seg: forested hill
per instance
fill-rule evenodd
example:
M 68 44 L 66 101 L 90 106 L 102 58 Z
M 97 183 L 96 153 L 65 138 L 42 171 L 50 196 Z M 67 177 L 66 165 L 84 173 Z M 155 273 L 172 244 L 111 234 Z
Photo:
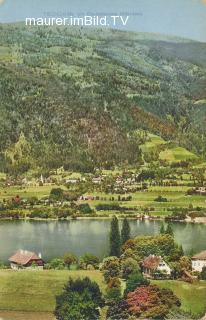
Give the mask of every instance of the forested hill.
M 27 27 L 22 24 L 0 24 L 0 143 L 0 170 L 15 171 L 22 172 L 34 167 L 56 168 L 62 165 L 70 169 L 89 170 L 94 167 L 109 167 L 114 164 L 131 163 L 139 163 L 141 156 L 139 145 L 143 143 L 140 129 L 156 134 L 167 140 L 171 140 L 197 153 L 206 154 L 205 122 L 206 110 L 206 44 L 188 40 L 151 34 L 133 33 L 114 30 L 82 28 Z

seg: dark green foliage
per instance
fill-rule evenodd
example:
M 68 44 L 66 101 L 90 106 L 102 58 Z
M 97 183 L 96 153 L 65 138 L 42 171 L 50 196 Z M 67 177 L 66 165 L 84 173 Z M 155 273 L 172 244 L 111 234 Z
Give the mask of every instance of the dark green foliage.
M 106 291 L 106 298 L 108 301 L 112 301 L 116 300 L 117 301 L 121 299 L 121 282 L 119 278 L 111 278 L 107 284 Z
M 119 227 L 119 223 L 117 218 L 118 217 L 114 216 L 111 222 L 110 231 L 110 251 L 109 255 L 111 256 L 115 256 L 119 257 L 120 255 L 120 247 L 121 243 Z
M 79 211 L 83 214 L 92 214 L 93 212 L 93 211 L 90 206 L 90 205 L 86 203 L 84 204 L 80 204 L 78 207 Z
M 58 320 L 94 320 L 99 319 L 99 312 L 98 307 L 101 307 L 103 304 L 102 296 L 98 285 L 94 282 L 92 282 L 89 278 L 80 279 L 74 280 L 70 279 L 64 288 L 62 294 L 56 297 L 56 306 L 54 314 Z
M 38 167 L 53 169 L 63 166 L 68 170 L 86 172 L 93 172 L 97 166 L 111 168 L 115 165 L 140 163 L 142 159 L 140 142 L 133 136 L 137 129 L 141 128 L 160 135 L 168 140 L 174 140 L 205 156 L 206 142 L 204 122 L 204 106 L 194 105 L 193 101 L 201 100 L 204 95 L 206 74 L 205 67 L 205 44 L 189 42 L 169 38 L 164 42 L 144 34 L 145 40 L 137 33 L 108 30 L 97 30 L 90 28 L 30 28 L 29 32 L 23 24 L 6 24 L 1 26 L 0 36 L 3 55 L 0 64 L 0 87 L 1 105 L 0 136 L 0 169 L 18 176 L 29 169 Z
M 201 274 L 200 275 L 200 276 L 202 280 L 206 280 L 206 267 L 203 267 L 202 270 Z
M 130 239 L 130 226 L 127 218 L 124 218 L 121 231 L 121 244 L 123 245 L 126 241 Z
M 172 227 L 170 223 L 169 222 L 165 231 L 165 234 L 167 234 L 173 237 L 174 237 L 174 233 Z
M 64 192 L 61 188 L 53 188 L 50 193 L 50 197 L 55 199 L 56 200 L 62 200 Z
M 154 199 L 154 201 L 159 202 L 167 202 L 167 198 L 161 197 L 163 196 L 158 196 L 158 197 Z
M 165 232 L 164 223 L 162 221 L 160 229 L 160 234 L 164 234 Z
M 114 301 L 109 303 L 109 305 L 107 313 L 107 320 L 128 320 L 130 316 L 128 309 L 128 305 L 126 301 L 124 300 L 119 300 L 114 302 Z
M 125 293 L 126 295 L 130 292 L 134 291 L 137 287 L 142 286 L 146 286 L 150 284 L 149 280 L 145 279 L 140 271 L 136 271 L 132 273 L 131 273 L 128 278 L 126 282 L 126 286 Z

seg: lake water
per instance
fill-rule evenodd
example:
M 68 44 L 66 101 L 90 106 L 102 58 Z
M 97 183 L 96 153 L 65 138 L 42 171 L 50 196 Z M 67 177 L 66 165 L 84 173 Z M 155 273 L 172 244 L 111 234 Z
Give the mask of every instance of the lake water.
M 91 220 L 54 221 L 43 222 L 45 221 L 0 221 L 0 260 L 5 261 L 18 249 L 22 249 L 34 251 L 42 254 L 43 259 L 47 261 L 55 257 L 61 257 L 66 252 L 72 252 L 79 256 L 86 252 L 90 252 L 102 258 L 108 253 L 108 239 L 110 224 L 110 220 L 100 220 L 95 219 Z M 179 223 L 172 223 L 175 239 L 178 243 L 183 245 L 183 249 L 189 254 L 192 249 L 195 253 L 206 249 L 206 225 L 199 224 Z M 139 221 L 131 220 L 130 223 L 132 236 L 145 235 L 153 235 L 159 233 L 161 221 Z

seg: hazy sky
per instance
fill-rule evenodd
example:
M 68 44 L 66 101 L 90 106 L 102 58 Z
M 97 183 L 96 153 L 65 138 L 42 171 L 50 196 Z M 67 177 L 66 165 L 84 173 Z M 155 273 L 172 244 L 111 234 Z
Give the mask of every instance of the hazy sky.
M 0 22 L 24 21 L 26 17 L 43 17 L 48 16 L 48 12 L 52 16 L 61 16 L 66 17 L 71 13 L 75 15 L 82 14 L 86 15 L 87 13 L 91 12 L 99 15 L 109 13 L 119 14 L 121 12 L 133 14 L 130 18 L 126 28 L 128 30 L 161 33 L 180 36 L 206 42 L 206 0 L 105 0 L 103 1 L 93 0 L 10 0 L 0 0 Z

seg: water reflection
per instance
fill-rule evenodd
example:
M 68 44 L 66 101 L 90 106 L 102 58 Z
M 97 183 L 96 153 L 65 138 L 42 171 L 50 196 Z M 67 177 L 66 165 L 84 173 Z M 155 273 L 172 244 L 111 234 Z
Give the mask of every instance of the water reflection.
M 79 256 L 86 252 L 91 252 L 103 258 L 107 253 L 109 244 L 108 239 L 110 224 L 110 220 L 99 220 L 95 220 L 53 221 L 46 222 L 40 221 L 0 221 L 0 260 L 7 261 L 9 256 L 15 252 L 18 248 L 26 249 L 42 253 L 45 260 L 49 260 L 55 257 L 61 256 L 66 252 L 73 252 Z M 198 252 L 206 249 L 206 226 L 199 224 L 173 223 L 172 225 L 176 241 L 182 245 L 186 253 L 190 253 L 191 251 Z M 138 221 L 132 220 L 130 223 L 132 236 L 145 235 L 153 235 L 159 233 L 161 221 Z

